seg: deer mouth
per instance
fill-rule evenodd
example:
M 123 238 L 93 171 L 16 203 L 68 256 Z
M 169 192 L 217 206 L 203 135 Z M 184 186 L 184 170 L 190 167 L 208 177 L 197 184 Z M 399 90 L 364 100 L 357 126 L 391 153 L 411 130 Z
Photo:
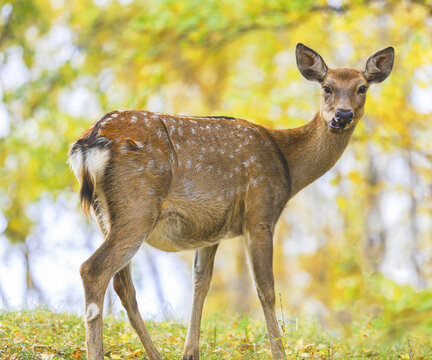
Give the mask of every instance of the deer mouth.
M 334 132 L 339 132 L 343 131 L 345 127 L 348 124 L 345 122 L 343 122 L 336 118 L 332 118 L 332 119 L 329 124 L 330 130 Z

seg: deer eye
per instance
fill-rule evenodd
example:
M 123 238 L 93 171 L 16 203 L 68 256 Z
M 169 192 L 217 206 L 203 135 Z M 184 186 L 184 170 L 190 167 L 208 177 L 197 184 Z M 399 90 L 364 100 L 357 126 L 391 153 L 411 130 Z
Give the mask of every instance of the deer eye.
M 331 94 L 332 93 L 331 89 L 327 86 L 323 86 L 323 89 L 326 94 Z
M 368 86 L 362 85 L 364 86 L 360 86 L 358 90 L 359 95 L 361 93 L 366 93 L 367 87 Z

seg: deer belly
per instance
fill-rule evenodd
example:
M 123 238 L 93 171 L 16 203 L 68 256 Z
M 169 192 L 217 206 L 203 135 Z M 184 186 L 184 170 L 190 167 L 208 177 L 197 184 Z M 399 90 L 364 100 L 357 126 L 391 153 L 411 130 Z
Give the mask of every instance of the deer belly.
M 160 221 L 145 242 L 154 247 L 164 251 L 171 252 L 196 249 L 212 245 L 218 243 L 223 239 L 238 236 L 238 231 L 234 231 L 227 226 L 221 218 L 218 222 L 216 218 L 208 222 L 201 222 L 196 219 L 187 219 L 175 216 L 171 216 Z

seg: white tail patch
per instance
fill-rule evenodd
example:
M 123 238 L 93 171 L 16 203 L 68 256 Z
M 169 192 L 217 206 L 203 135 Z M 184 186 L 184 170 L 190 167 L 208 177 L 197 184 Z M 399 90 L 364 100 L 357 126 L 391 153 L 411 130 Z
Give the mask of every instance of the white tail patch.
M 92 320 L 99 314 L 99 310 L 98 306 L 94 303 L 90 303 L 87 307 L 86 314 L 86 321 L 88 322 Z
M 102 176 L 105 169 L 106 163 L 108 162 L 110 155 L 110 151 L 107 149 L 101 149 L 96 147 L 88 149 L 86 154 L 85 165 L 95 187 L 98 179 Z
M 81 183 L 81 179 L 83 166 L 83 159 L 82 152 L 79 148 L 71 154 L 69 158 L 69 164 L 78 180 L 80 184 Z

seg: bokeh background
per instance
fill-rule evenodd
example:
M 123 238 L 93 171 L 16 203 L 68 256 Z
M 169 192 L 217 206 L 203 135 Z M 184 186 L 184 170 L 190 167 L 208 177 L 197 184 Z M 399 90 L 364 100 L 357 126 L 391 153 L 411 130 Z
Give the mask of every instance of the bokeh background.
M 368 93 L 364 117 L 343 157 L 331 171 L 293 198 L 278 223 L 274 257 L 278 309 L 283 309 L 286 322 L 311 316 L 335 331 L 349 333 L 356 320 L 362 317 L 381 324 L 391 337 L 413 331 L 432 331 L 432 13 L 432 1 L 252 0 L 150 0 L 144 1 L 122 0 L 1 0 L 0 5 L 0 309 L 11 310 L 44 306 L 54 311 L 83 312 L 83 295 L 78 267 L 103 240 L 96 225 L 86 220 L 78 208 L 77 183 L 66 162 L 69 145 L 92 123 L 111 110 L 132 108 L 191 115 L 224 115 L 244 118 L 272 128 L 298 127 L 310 119 L 320 106 L 320 85 L 305 81 L 296 69 L 294 51 L 297 42 L 302 42 L 319 52 L 330 67 L 348 66 L 362 68 L 370 55 L 390 45 L 395 46 L 396 58 L 393 73 L 383 84 L 373 86 Z M 146 318 L 185 320 L 191 303 L 191 252 L 167 254 L 144 245 L 134 260 L 133 268 L 140 307 Z M 224 241 L 216 257 L 215 271 L 204 314 L 219 311 L 260 313 L 244 254 L 242 240 Z M 106 311 L 117 315 L 122 309 L 111 287 L 107 293 Z

